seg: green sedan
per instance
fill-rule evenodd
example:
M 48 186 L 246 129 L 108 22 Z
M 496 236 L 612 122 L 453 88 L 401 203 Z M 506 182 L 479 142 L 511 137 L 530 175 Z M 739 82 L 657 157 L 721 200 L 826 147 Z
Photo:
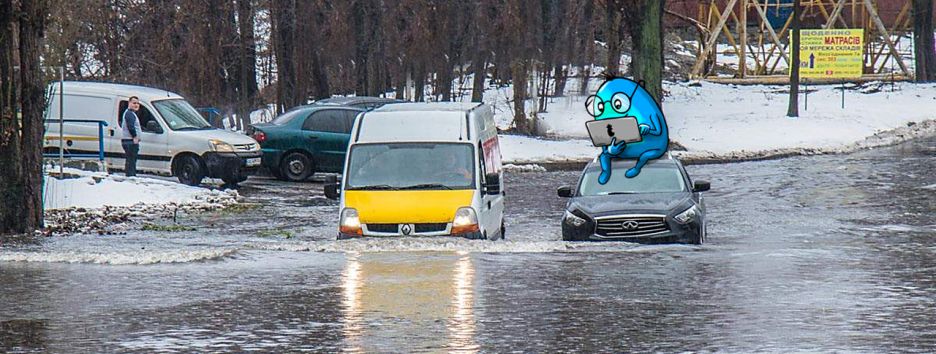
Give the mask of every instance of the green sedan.
M 268 169 L 272 175 L 280 179 L 292 181 L 304 181 L 316 172 L 341 173 L 353 123 L 356 115 L 364 110 L 351 107 L 332 105 L 309 105 L 294 108 L 284 113 L 268 123 L 255 124 L 250 128 L 252 137 L 261 144 L 262 152 L 262 165 Z

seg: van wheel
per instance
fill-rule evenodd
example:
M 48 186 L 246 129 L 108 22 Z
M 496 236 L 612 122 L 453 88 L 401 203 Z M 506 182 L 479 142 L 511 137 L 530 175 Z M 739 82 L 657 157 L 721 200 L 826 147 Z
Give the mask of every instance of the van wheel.
M 182 156 L 177 163 L 175 173 L 181 183 L 192 186 L 199 186 L 204 176 L 204 172 L 201 163 L 197 157 L 188 155 L 190 156 Z
M 312 161 L 308 156 L 300 152 L 294 152 L 286 156 L 285 156 L 280 165 L 280 172 L 285 179 L 291 181 L 303 181 L 309 178 L 312 174 Z

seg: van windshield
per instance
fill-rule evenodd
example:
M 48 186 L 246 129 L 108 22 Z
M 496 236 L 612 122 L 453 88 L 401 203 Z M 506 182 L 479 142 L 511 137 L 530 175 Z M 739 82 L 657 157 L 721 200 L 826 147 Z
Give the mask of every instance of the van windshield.
M 350 152 L 346 186 L 346 190 L 427 190 L 474 189 L 473 145 L 461 143 L 382 143 L 380 144 L 361 144 L 353 146 Z
M 188 130 L 194 130 L 215 129 L 210 125 L 204 119 L 188 102 L 183 99 L 169 99 L 165 100 L 155 101 L 152 103 L 162 116 L 170 128 L 177 131 Z

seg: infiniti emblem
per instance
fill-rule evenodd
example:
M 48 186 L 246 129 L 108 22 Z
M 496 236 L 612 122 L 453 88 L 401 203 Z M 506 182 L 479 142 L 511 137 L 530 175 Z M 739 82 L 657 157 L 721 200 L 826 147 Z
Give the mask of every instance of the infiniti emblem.
M 400 228 L 401 233 L 405 235 L 409 235 L 413 230 L 412 231 L 412 226 L 409 224 L 402 224 Z
M 627 220 L 629 221 L 624 221 L 621 225 L 624 230 L 631 231 L 636 230 L 640 224 L 636 221 L 632 220 Z

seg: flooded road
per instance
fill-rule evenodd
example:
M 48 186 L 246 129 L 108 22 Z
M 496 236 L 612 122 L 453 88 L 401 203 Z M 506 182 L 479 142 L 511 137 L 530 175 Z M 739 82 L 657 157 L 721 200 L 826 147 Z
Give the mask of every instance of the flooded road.
M 337 204 L 321 196 L 321 183 L 291 184 L 253 177 L 240 192 L 253 207 L 178 218 L 188 231 L 164 232 L 134 230 L 124 235 L 73 235 L 0 248 L 0 352 L 170 352 L 215 351 L 480 352 L 761 351 L 934 352 L 936 344 L 936 137 L 848 155 L 800 157 L 769 161 L 686 167 L 694 179 L 711 180 L 713 191 L 706 193 L 710 234 L 704 246 L 561 242 L 558 226 L 565 200 L 556 197 L 556 187 L 574 182 L 579 172 L 514 173 L 507 177 L 507 240 L 494 242 L 453 239 L 390 239 L 335 241 Z

